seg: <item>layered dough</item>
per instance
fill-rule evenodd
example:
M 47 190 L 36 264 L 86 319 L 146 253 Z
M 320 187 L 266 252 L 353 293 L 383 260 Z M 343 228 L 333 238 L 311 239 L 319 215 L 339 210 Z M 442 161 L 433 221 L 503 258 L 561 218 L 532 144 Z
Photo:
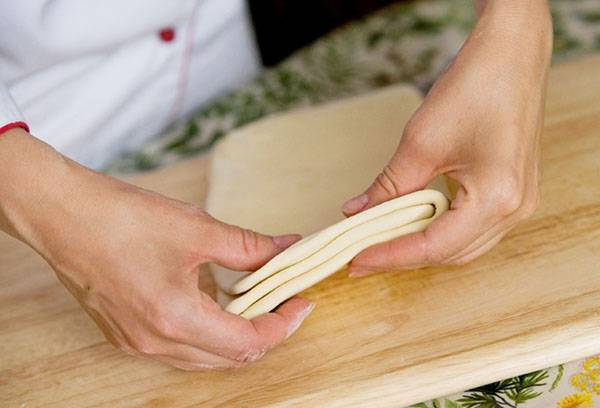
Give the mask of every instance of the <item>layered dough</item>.
M 273 116 L 229 133 L 213 150 L 206 210 L 220 220 L 271 235 L 299 233 L 307 238 L 273 260 L 256 274 L 232 271 L 218 265 L 209 265 L 218 289 L 217 296 L 221 305 L 245 316 L 253 316 L 260 310 L 269 310 L 292 293 L 312 285 L 342 266 L 361 248 L 394 236 L 398 231 L 371 229 L 381 224 L 388 224 L 377 216 L 367 224 L 361 221 L 371 211 L 382 211 L 378 208 L 360 215 L 356 224 L 355 217 L 345 220 L 340 207 L 348 199 L 363 191 L 375 178 L 392 156 L 400 140 L 404 126 L 421 102 L 421 97 L 414 88 L 401 85 L 359 97 L 355 97 L 321 106 Z M 427 199 L 423 196 L 436 193 L 419 193 L 421 208 L 385 215 L 393 218 L 393 226 L 403 228 L 405 214 L 415 215 L 417 224 L 405 228 L 423 227 L 430 211 L 441 209 L 434 199 Z M 438 177 L 427 187 L 449 195 L 444 181 Z M 384 209 L 403 202 L 399 199 L 382 205 Z
M 283 301 L 321 281 L 342 268 L 361 251 L 373 245 L 408 234 L 424 230 L 430 223 L 448 209 L 448 201 L 443 194 L 435 190 L 422 190 L 384 203 L 335 224 L 298 242 L 274 258 L 261 268 L 233 285 L 228 291 L 233 295 L 243 294 L 227 304 L 226 310 L 250 319 L 272 310 Z

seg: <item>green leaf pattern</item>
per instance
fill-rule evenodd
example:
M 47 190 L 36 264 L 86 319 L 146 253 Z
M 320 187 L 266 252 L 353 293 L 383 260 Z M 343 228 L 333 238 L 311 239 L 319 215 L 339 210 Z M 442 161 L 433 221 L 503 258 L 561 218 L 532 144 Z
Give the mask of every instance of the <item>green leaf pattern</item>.
M 266 70 L 257 78 L 234 92 L 217 99 L 209 106 L 200 110 L 187 120 L 173 125 L 169 130 L 138 150 L 127 154 L 110 164 L 104 171 L 111 173 L 125 173 L 151 169 L 208 151 L 217 140 L 233 129 L 271 114 L 363 93 L 398 82 L 409 82 L 426 91 L 457 52 L 474 23 L 472 0 L 424 0 L 392 5 L 361 20 L 336 30 L 307 47 L 298 51 L 277 66 Z M 600 49 L 600 0 L 550 0 L 554 21 L 554 59 L 558 60 Z

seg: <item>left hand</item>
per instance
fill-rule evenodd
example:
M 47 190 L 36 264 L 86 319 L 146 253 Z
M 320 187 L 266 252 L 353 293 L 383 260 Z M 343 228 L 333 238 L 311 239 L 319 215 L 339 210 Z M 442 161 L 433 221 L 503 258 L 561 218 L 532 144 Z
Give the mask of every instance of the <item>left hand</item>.
M 3 179 L 0 183 L 0 229 L 32 247 L 51 265 L 61 282 L 72 294 L 112 344 L 129 354 L 152 359 L 186 370 L 237 368 L 254 361 L 285 340 L 298 328 L 315 305 L 296 296 L 283 303 L 274 311 L 249 320 L 225 311 L 198 287 L 199 266 L 210 261 L 234 270 L 255 270 L 298 239 L 295 235 L 271 237 L 221 222 L 197 207 L 134 186 L 106 175 L 94 172 L 70 160 L 22 129 L 12 129 L 0 137 L 0 161 L 3 165 Z
M 437 175 L 444 174 L 458 182 L 460 187 L 450 209 L 423 231 L 372 247 L 359 254 L 350 264 L 350 275 L 364 275 L 377 271 L 412 268 L 435 264 L 463 264 L 483 254 L 501 240 L 503 236 L 519 222 L 533 213 L 539 203 L 540 167 L 540 136 L 542 132 L 546 82 L 551 50 L 551 24 L 547 7 L 541 1 L 537 10 L 532 2 L 516 3 L 512 2 L 489 2 L 471 35 L 452 64 L 434 85 L 422 105 L 408 123 L 395 155 L 366 192 L 347 202 L 343 208 L 345 215 L 351 215 L 388 200 L 423 188 Z

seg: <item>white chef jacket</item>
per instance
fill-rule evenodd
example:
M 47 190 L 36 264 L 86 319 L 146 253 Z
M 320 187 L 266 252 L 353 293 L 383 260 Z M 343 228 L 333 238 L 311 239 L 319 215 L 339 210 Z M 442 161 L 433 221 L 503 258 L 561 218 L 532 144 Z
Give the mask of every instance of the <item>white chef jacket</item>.
M 64 154 L 86 165 L 97 168 L 125 151 L 133 149 L 161 131 L 175 120 L 195 110 L 213 98 L 235 88 L 258 73 L 260 65 L 245 0 L 17 0 L 0 2 L 0 129 L 26 123 L 35 136 L 47 142 Z

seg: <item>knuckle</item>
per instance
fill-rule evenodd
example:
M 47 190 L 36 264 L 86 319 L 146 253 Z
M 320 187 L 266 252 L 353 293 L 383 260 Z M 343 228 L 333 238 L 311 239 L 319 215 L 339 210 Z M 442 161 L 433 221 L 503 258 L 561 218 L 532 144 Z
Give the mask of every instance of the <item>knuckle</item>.
M 185 304 L 185 300 L 181 298 L 181 293 L 163 289 L 163 293 L 157 294 L 152 298 L 147 299 L 145 304 L 144 313 L 146 321 L 145 324 L 151 332 L 162 338 L 173 339 L 177 336 L 181 318 L 179 317 L 183 314 L 182 310 Z
M 446 252 L 440 247 L 425 243 L 424 245 L 423 252 L 425 256 L 426 263 L 430 265 L 439 265 L 445 263 L 448 257 Z
M 425 260 L 428 265 L 441 265 L 448 264 L 449 259 L 451 258 L 452 252 L 446 245 L 445 243 L 438 240 L 427 235 L 428 231 L 426 229 L 425 233 L 427 238 L 423 241 L 421 250 L 424 255 Z
M 152 355 L 159 354 L 156 346 L 153 341 L 152 341 L 147 337 L 143 335 L 134 335 L 130 339 L 131 348 L 137 352 L 146 355 L 150 356 Z
M 519 210 L 522 202 L 521 198 L 517 195 L 506 195 L 499 199 L 497 203 L 499 214 L 503 216 L 509 216 L 513 214 Z
M 180 330 L 179 328 L 180 324 L 180 320 L 177 313 L 175 312 L 175 308 L 171 306 L 165 306 L 166 302 L 159 301 L 157 305 L 154 308 L 154 312 L 151 317 L 149 322 L 152 329 L 155 333 L 161 337 L 169 339 L 174 339 L 179 338 Z
M 201 221 L 212 221 L 213 219 L 205 210 L 199 207 L 193 206 L 191 206 L 189 211 L 193 217 Z
M 241 236 L 242 250 L 244 254 L 249 255 L 257 252 L 259 248 L 259 242 L 258 235 L 252 231 L 247 229 L 241 229 Z
M 170 319 L 165 316 L 160 316 L 153 321 L 153 326 L 157 333 L 163 337 L 171 339 L 177 338 L 179 333 L 178 328 L 177 321 Z
M 385 167 L 375 180 L 375 184 L 380 189 L 384 191 L 391 196 L 398 196 L 400 191 L 399 187 L 397 184 L 397 175 L 392 167 L 388 163 Z
M 221 227 L 221 223 L 203 210 L 195 207 L 190 209 L 190 213 L 188 217 L 184 218 L 181 230 L 185 232 L 181 241 L 181 246 L 190 256 L 190 261 L 195 262 L 204 260 L 208 257 L 207 250 L 207 245 L 206 237 L 216 236 L 218 231 Z
M 193 204 L 177 201 L 175 201 L 175 205 L 182 210 L 182 213 L 186 215 L 186 221 L 192 224 L 196 223 L 211 222 L 213 219 L 204 209 Z
M 432 132 L 425 121 L 413 118 L 409 121 L 404 130 L 402 138 L 400 142 L 399 148 L 414 157 L 427 157 L 432 156 L 432 148 L 440 143 L 432 143 L 431 138 Z
M 446 260 L 447 256 L 444 252 L 438 249 L 432 249 L 430 248 L 425 252 L 426 256 L 426 262 L 431 265 L 436 265 L 443 264 Z
M 403 132 L 402 141 L 409 141 L 418 140 L 420 134 L 427 133 L 427 122 L 419 117 L 419 111 L 417 111 L 406 124 Z
M 510 175 L 505 177 L 504 177 L 502 182 L 497 183 L 492 195 L 492 199 L 493 199 L 499 215 L 504 216 L 510 216 L 519 210 L 523 203 L 523 194 L 522 181 L 516 176 Z

